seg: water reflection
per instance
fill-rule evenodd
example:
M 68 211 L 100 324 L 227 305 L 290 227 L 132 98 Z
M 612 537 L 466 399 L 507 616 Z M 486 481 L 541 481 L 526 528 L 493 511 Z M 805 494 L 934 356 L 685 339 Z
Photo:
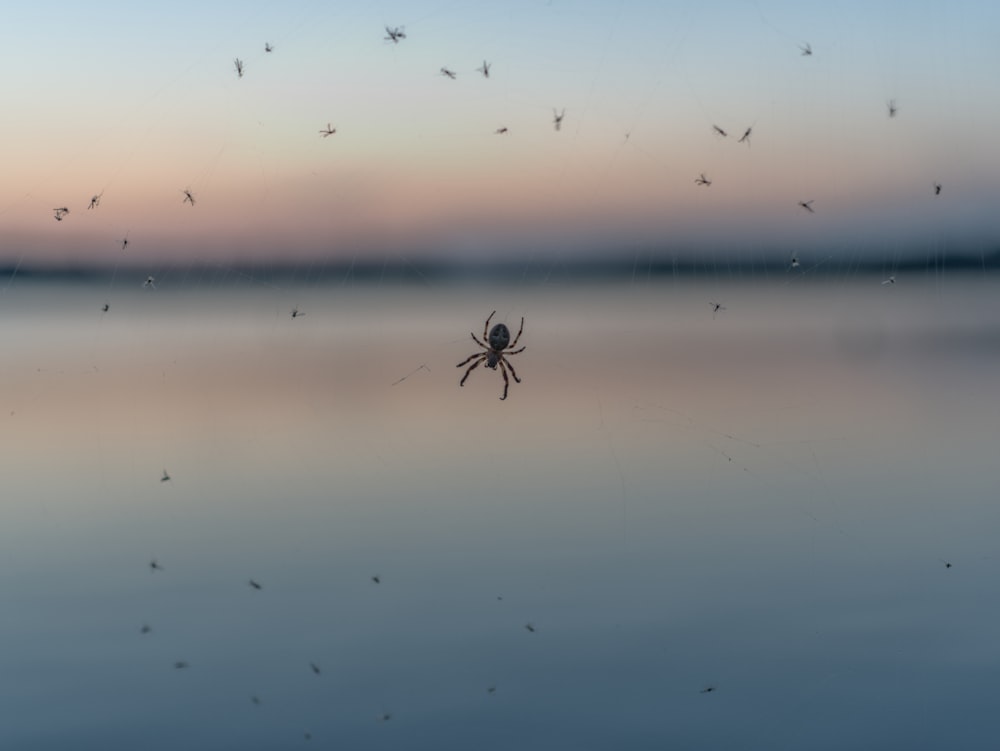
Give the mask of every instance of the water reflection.
M 998 361 L 996 284 L 979 279 L 883 286 L 863 280 L 791 285 L 784 280 L 718 285 L 683 283 L 491 288 L 366 286 L 308 289 L 138 289 L 118 294 L 104 313 L 105 290 L 27 284 L 10 288 L 3 299 L 3 486 L 0 584 L 5 747 L 62 748 L 74 741 L 117 746 L 273 748 L 306 741 L 369 747 L 626 747 L 913 748 L 972 745 L 991 728 L 985 703 L 997 666 L 993 484 L 998 408 L 992 383 Z M 519 376 L 504 403 L 500 373 L 480 368 L 460 390 L 461 362 L 492 309 L 510 326 L 526 318 Z

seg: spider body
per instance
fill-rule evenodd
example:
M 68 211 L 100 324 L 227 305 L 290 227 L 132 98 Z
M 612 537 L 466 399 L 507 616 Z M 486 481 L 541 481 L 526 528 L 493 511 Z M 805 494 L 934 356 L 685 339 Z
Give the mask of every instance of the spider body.
M 524 351 L 525 347 L 513 349 L 517 344 L 523 331 L 524 321 L 523 316 L 519 330 L 512 342 L 510 329 L 503 323 L 497 323 L 491 329 L 488 325 L 497 311 L 493 311 L 485 322 L 482 341 L 473 333 L 469 335 L 485 351 L 476 353 L 459 363 L 456 367 L 462 367 L 471 363 L 460 382 L 460 386 L 464 386 L 465 382 L 473 370 L 484 362 L 488 368 L 495 370 L 499 368 L 503 376 L 504 382 L 504 389 L 500 400 L 506 400 L 508 392 L 509 384 L 508 369 L 516 382 L 521 383 L 520 379 L 512 365 L 506 358 Z

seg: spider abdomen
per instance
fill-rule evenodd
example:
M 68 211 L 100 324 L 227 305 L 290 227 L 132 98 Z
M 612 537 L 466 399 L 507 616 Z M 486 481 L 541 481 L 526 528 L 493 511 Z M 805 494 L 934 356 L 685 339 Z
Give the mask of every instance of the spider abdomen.
M 490 331 L 488 337 L 488 343 L 493 350 L 502 350 L 508 346 L 511 338 L 510 331 L 506 325 L 502 323 L 497 323 Z M 495 361 L 491 360 L 488 367 L 495 367 Z

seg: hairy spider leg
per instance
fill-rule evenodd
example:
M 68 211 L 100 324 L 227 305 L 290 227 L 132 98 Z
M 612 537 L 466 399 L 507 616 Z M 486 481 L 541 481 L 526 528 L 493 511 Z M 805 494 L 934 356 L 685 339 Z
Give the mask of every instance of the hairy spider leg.
M 523 331 L 524 323 L 524 319 L 522 316 L 520 327 L 518 332 L 512 343 L 508 346 L 511 348 L 515 347 Z
M 470 335 L 477 344 L 485 349 L 489 350 L 490 348 L 476 337 L 475 334 L 470 332 Z M 484 339 L 488 338 L 484 333 Z
M 504 400 L 507 398 L 509 385 L 509 380 L 506 366 L 502 358 L 497 361 L 499 365 L 503 376 L 504 382 L 504 388 L 502 396 L 499 399 Z
M 488 340 L 488 336 L 489 324 L 493 316 L 495 315 L 496 311 L 494 310 L 486 320 L 484 327 L 483 340 Z
M 464 383 L 467 379 L 473 370 L 485 361 L 487 356 L 486 354 L 474 356 L 479 358 L 468 368 L 460 382 L 460 386 L 464 386 Z M 465 364 L 464 362 L 455 367 L 460 367 Z
M 505 357 L 510 355 L 522 353 L 526 348 L 526 346 L 522 346 L 522 347 L 516 350 L 510 351 L 505 351 L 502 353 Z
M 475 353 L 466 359 L 456 365 L 456 367 L 461 367 L 472 361 L 473 359 L 481 357 L 483 358 L 487 357 L 487 353 Z
M 516 382 L 521 383 L 521 378 L 517 375 L 516 371 L 511 363 L 508 360 L 504 359 L 500 362 L 503 366 L 505 364 L 507 368 L 509 368 L 511 374 L 514 378 Z

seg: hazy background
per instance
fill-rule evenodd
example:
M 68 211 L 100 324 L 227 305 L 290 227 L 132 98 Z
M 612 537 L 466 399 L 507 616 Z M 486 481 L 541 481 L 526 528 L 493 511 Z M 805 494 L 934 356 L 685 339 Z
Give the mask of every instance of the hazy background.
M 608 748 L 925 749 L 986 747 L 998 736 L 994 692 L 1000 672 L 996 480 L 999 332 L 996 50 L 1000 11 L 987 3 L 551 2 L 19 4 L 3 5 L 0 133 L 5 145 L 0 211 L 0 747 L 283 749 L 303 744 L 357 748 Z M 460 389 L 461 368 L 492 310 L 495 322 L 525 328 L 507 401 L 500 374 L 480 366 Z M 385 26 L 405 28 L 399 45 L 386 40 Z
M 992 687 L 1000 669 L 996 484 L 998 331 L 996 282 L 986 277 L 907 277 L 891 287 L 860 274 L 854 281 L 811 281 L 808 275 L 779 280 L 475 285 L 349 284 L 285 289 L 240 281 L 204 287 L 121 288 L 105 314 L 93 285 L 18 282 L 3 296 L 0 545 L 0 698 L 3 744 L 13 748 L 287 748 L 301 743 L 372 748 L 579 748 L 692 746 L 772 749 L 977 748 L 997 737 Z M 478 349 L 470 337 L 495 303 L 510 326 L 526 318 L 516 382 L 503 402 L 500 374 L 479 367 L 461 389 L 456 363 Z
M 1000 9 L 987 2 L 800 3 L 759 0 L 714 3 L 630 2 L 197 2 L 154 4 L 55 2 L 5 5 L 1 129 L 7 147 L 0 198 L 0 261 L 44 264 L 162 260 L 218 263 L 434 257 L 462 261 L 538 254 L 549 256 L 724 253 L 742 260 L 801 250 L 886 257 L 995 250 L 998 227 L 995 70 L 1000 69 Z M 395 45 L 385 39 L 385 25 L 404 28 L 407 37 Z M 553 129 L 553 110 L 566 111 L 561 133 Z M 57 206 L 72 210 L 61 223 L 51 217 Z M 184 188 L 195 195 L 195 207 L 182 203 Z M 98 210 L 86 210 L 92 195 L 102 196 Z M 338 132 L 327 139 L 318 135 L 329 123 Z M 245 75 L 237 78 L 234 59 L 244 62 Z M 812 199 L 815 215 L 796 206 Z M 704 172 L 712 187 L 693 184 Z M 491 62 L 489 79 L 475 69 Z M 751 126 L 750 144 L 736 141 Z

